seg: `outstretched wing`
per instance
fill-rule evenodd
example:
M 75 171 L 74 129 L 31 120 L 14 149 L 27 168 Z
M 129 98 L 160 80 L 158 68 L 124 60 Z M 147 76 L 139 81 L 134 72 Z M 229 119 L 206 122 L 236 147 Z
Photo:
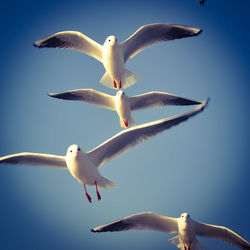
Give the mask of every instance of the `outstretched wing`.
M 121 43 L 122 48 L 124 57 L 124 62 L 133 57 L 141 51 L 146 48 L 158 42 L 171 40 L 198 35 L 201 31 L 200 29 L 196 28 L 189 27 L 181 25 L 168 24 L 160 23 L 152 24 L 143 26 L 139 29 L 131 36 L 128 39 Z
M 64 32 L 59 32 L 46 37 L 42 39 L 37 41 L 33 44 L 35 47 L 42 48 L 46 47 L 49 48 L 55 48 L 72 49 L 86 54 L 102 62 L 102 45 L 101 45 L 85 35 L 80 32 L 74 31 L 62 31 Z
M 210 237 L 215 238 L 219 240 L 221 240 L 233 245 L 237 245 L 239 247 L 243 249 L 250 249 L 250 244 L 240 236 L 231 230 L 225 227 L 213 225 L 197 222 L 195 222 L 195 233 L 199 236 Z
M 177 219 L 175 218 L 163 216 L 150 212 L 143 212 L 145 213 L 140 213 L 135 215 L 129 216 L 119 220 L 91 229 L 93 230 L 90 231 L 95 232 L 105 232 L 109 231 L 111 232 L 115 231 L 134 230 L 154 230 L 171 233 L 174 233 L 178 231 L 178 228 Z
M 206 106 L 207 102 L 204 102 L 200 105 L 199 105 L 193 110 L 182 115 L 171 117 L 166 119 L 162 119 L 157 121 L 148 123 L 127 129 L 117 134 L 108 140 L 89 152 L 88 151 L 88 155 L 93 163 L 98 167 L 102 165 L 106 162 L 126 151 L 130 148 L 165 130 L 170 128 L 180 123 L 197 114 L 202 111 L 205 106 Z
M 0 164 L 4 163 L 15 164 L 31 165 L 38 166 L 43 166 L 59 168 L 63 169 L 67 169 L 66 161 L 64 156 L 59 156 L 47 154 L 31 153 L 24 152 L 22 153 L 14 154 L 1 157 L 0 158 Z
M 181 106 L 185 105 L 189 105 L 202 104 L 200 103 L 202 102 L 184 98 L 174 95 L 168 93 L 160 92 L 150 92 L 145 94 L 134 96 L 129 98 L 131 110 L 145 109 L 148 108 L 158 107 L 166 105 L 177 105 Z
M 76 89 L 78 90 L 73 90 L 65 92 L 55 93 L 49 93 L 48 95 L 52 97 L 67 100 L 83 101 L 88 103 L 97 105 L 111 110 L 115 110 L 115 106 L 114 97 L 110 95 L 91 89 Z

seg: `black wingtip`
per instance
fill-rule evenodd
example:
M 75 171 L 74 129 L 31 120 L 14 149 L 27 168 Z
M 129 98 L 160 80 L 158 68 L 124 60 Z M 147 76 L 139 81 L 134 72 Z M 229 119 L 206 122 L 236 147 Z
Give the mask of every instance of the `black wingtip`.
M 211 98 L 209 96 L 206 101 L 206 105 L 207 104 L 210 102 Z
M 196 34 L 196 35 L 200 35 L 203 31 L 201 28 Z
M 33 46 L 37 48 L 40 48 L 40 46 L 35 43 L 33 43 Z
M 201 109 L 201 110 L 205 110 L 203 109 L 207 108 L 208 105 L 210 101 L 210 97 L 208 97 L 205 102 L 204 100 L 203 102 L 202 106 L 203 105 Z

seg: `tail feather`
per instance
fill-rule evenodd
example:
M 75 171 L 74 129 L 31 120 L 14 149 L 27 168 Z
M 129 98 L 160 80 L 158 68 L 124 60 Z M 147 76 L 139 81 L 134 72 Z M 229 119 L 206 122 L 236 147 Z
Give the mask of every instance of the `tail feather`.
M 178 235 L 168 240 L 174 245 L 175 245 L 182 250 L 186 249 L 185 248 L 185 247 L 183 243 L 180 239 Z M 191 249 L 194 250 L 207 250 L 207 248 L 199 241 L 195 238 L 192 242 Z
M 171 244 L 172 242 L 172 244 L 177 246 L 178 248 L 183 249 L 184 249 L 184 244 L 183 244 L 181 240 L 180 242 L 180 239 L 178 235 L 170 239 L 169 240 Z
M 114 86 L 113 79 L 106 71 L 99 82 L 105 86 L 110 87 L 108 88 L 113 88 L 114 90 Z
M 124 73 L 122 77 L 122 88 L 125 89 L 135 84 L 138 80 L 138 76 L 130 71 L 126 69 L 124 69 Z
M 122 83 L 122 89 L 124 89 L 131 86 L 137 82 L 138 78 L 138 76 L 131 72 L 126 69 L 124 69 L 124 73 L 123 73 L 121 81 Z M 116 90 L 118 89 L 114 87 L 114 82 L 112 77 L 106 72 L 105 72 L 100 81 L 103 85 L 113 89 L 117 89 Z
M 128 128 L 132 127 L 136 125 L 132 117 L 130 116 L 129 120 L 126 122 L 128 122 L 128 126 L 126 126 L 123 119 L 120 119 L 120 126 L 123 128 Z
M 103 189 L 107 189 L 116 187 L 117 185 L 114 183 L 105 178 L 106 177 L 100 176 L 102 177 L 98 179 L 97 182 L 98 188 Z

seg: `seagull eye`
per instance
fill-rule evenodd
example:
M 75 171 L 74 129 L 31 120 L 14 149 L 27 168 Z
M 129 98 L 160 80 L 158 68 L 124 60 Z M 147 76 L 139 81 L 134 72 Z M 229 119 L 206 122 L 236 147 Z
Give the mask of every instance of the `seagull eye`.
M 72 153 L 72 150 L 69 151 Z
M 112 40 L 109 39 L 108 41 L 110 42 Z

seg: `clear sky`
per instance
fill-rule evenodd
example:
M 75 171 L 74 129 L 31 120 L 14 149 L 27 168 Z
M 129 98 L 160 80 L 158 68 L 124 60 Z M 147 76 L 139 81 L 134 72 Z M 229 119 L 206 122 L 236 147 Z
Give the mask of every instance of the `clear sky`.
M 99 81 L 104 72 L 103 66 L 94 59 L 75 51 L 54 49 L 37 49 L 32 46 L 33 42 L 47 35 L 66 30 L 80 31 L 103 45 L 107 35 L 116 35 L 119 42 L 123 41 L 143 25 L 158 22 L 180 24 L 202 28 L 203 32 L 197 37 L 187 38 L 158 44 L 140 53 L 126 64 L 127 68 L 141 77 L 137 83 L 125 91 L 129 96 L 154 91 L 163 91 L 189 98 L 201 100 L 211 97 L 210 104 L 204 112 L 182 124 L 162 133 L 106 164 L 100 170 L 102 175 L 119 185 L 115 189 L 101 190 L 102 200 L 98 202 L 93 187 L 87 190 L 93 198 L 93 203 L 89 204 L 84 194 L 83 187 L 67 171 L 54 169 L 23 166 L 0 166 L 0 249 L 19 249 L 77 250 L 84 249 L 177 249 L 167 241 L 172 235 L 152 231 L 93 234 L 91 228 L 135 213 L 149 211 L 178 218 L 181 212 L 189 212 L 193 219 L 207 223 L 227 226 L 249 241 L 250 237 L 249 224 L 249 161 L 249 83 L 250 79 L 249 44 L 249 1 L 216 1 L 208 0 L 201 7 L 198 0 L 110 1 L 15 1 L 1 3 L 0 11 L 1 43 L 0 78 L 1 89 L 0 94 L 1 125 L 0 136 L 0 155 L 22 152 L 33 152 L 65 155 L 68 146 L 77 142 L 85 152 L 95 147 L 121 130 L 116 113 L 83 103 L 59 100 L 48 97 L 47 93 L 82 88 L 91 88 L 111 94 L 115 94 L 114 90 L 102 86 Z M 179 114 L 191 108 L 163 107 L 163 108 L 133 112 L 134 121 L 138 124 L 164 118 L 174 114 Z M 214 240 L 199 238 L 210 249 L 236 249 L 227 244 Z

